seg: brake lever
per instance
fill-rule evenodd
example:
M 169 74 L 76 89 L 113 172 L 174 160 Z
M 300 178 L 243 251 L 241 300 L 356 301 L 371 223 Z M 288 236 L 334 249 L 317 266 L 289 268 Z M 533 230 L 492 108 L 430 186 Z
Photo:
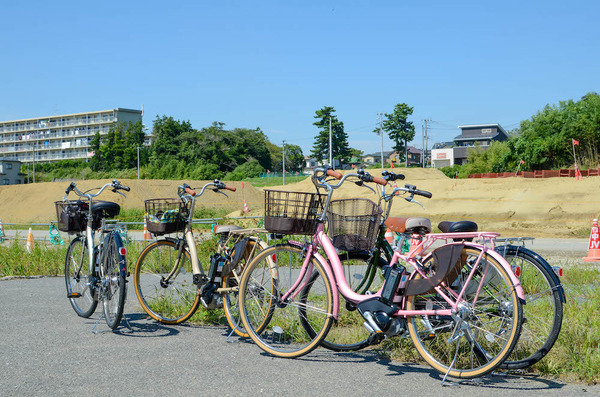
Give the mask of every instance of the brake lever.
M 362 186 L 369 189 L 370 190 L 375 194 L 377 194 L 375 190 L 368 185 L 364 184 Z
M 419 205 L 424 209 L 426 208 L 420 203 L 420 202 L 416 200 L 412 197 L 405 197 L 404 199 L 409 202 L 418 204 Z
M 223 192 L 219 189 L 215 188 L 216 189 L 212 189 L 215 193 L 219 193 L 222 194 L 228 198 L 230 197 L 225 193 Z

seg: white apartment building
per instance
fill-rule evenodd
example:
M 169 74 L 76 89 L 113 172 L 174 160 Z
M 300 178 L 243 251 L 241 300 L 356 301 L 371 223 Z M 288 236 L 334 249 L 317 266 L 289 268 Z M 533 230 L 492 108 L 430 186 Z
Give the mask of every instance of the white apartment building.
M 120 122 L 129 123 L 134 123 L 142 120 L 142 111 L 122 108 L 117 108 L 109 110 L 31 118 L 22 120 L 0 121 L 0 157 L 25 163 L 40 162 L 50 162 L 68 159 L 86 159 L 93 156 L 90 146 L 90 142 L 98 131 L 102 135 L 106 134 L 113 125 Z

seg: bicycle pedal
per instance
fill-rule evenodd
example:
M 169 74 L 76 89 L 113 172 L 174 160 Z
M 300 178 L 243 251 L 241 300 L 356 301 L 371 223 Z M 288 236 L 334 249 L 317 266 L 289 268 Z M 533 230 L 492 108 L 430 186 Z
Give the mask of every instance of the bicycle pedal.
M 67 298 L 71 299 L 72 298 L 78 298 L 82 296 L 80 293 L 74 293 L 74 292 L 69 294 L 68 293 Z
M 369 345 L 375 345 L 381 343 L 385 338 L 385 334 L 382 332 L 372 332 L 367 339 Z

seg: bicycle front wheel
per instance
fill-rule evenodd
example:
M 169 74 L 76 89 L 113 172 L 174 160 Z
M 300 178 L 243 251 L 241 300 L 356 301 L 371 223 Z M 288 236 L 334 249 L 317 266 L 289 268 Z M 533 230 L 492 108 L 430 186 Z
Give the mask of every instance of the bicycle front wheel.
M 333 296 L 331 286 L 322 265 L 315 258 L 311 259 L 308 269 L 302 281 L 286 300 L 282 297 L 292 288 L 300 276 L 305 254 L 302 247 L 286 244 L 269 247 L 256 256 L 244 271 L 240 284 L 239 301 L 242 323 L 252 339 L 260 348 L 272 355 L 287 358 L 301 357 L 315 349 L 326 335 L 332 323 Z M 315 332 L 315 336 L 309 336 L 301 322 L 307 322 Z M 309 283 L 313 284 L 306 295 L 300 292 Z M 314 276 L 315 271 L 319 277 Z
M 67 295 L 72 306 L 78 316 L 86 318 L 90 317 L 96 309 L 98 302 L 95 296 L 96 292 L 93 278 L 90 273 L 92 269 L 89 263 L 89 258 L 86 239 L 82 237 L 76 237 L 71 242 L 67 251 L 65 263 L 65 271 L 64 271 Z
M 229 274 L 223 275 L 222 283 L 223 293 L 223 305 L 227 321 L 232 330 L 240 337 L 249 337 L 248 333 L 244 329 L 240 319 L 239 300 L 239 285 L 242 274 L 248 263 L 261 251 L 268 247 L 266 243 L 260 240 L 250 239 L 248 241 L 240 261 L 237 265 Z
M 109 328 L 113 329 L 117 328 L 121 321 L 123 314 L 126 295 L 126 280 L 121 268 L 126 269 L 125 257 L 121 257 L 120 251 L 121 246 L 116 240 L 114 235 L 110 235 L 108 242 L 104 247 L 104 259 L 101 268 L 102 275 L 101 282 L 103 286 L 103 310 L 106 322 Z
M 561 284 L 550 265 L 535 253 L 522 247 L 510 246 L 506 247 L 498 247 L 497 251 L 503 255 L 511 265 L 520 267 L 520 274 L 519 279 L 525 294 L 526 303 L 523 307 L 523 315 L 524 319 L 521 334 L 516 346 L 506 361 L 502 364 L 502 368 L 511 369 L 524 369 L 540 361 L 550 350 L 556 342 L 562 325 L 563 313 L 563 294 Z
M 158 240 L 148 245 L 140 254 L 137 260 L 134 272 L 134 284 L 137 297 L 139 302 L 146 313 L 159 322 L 167 324 L 178 324 L 188 320 L 196 311 L 200 303 L 200 296 L 198 288 L 193 282 L 193 273 L 191 263 L 191 257 L 185 245 L 180 251 L 176 242 L 169 240 Z
M 408 326 L 411 338 L 420 355 L 436 370 L 457 378 L 472 378 L 482 376 L 492 371 L 506 359 L 516 344 L 521 329 L 522 307 L 506 269 L 490 255 L 484 254 L 475 271 L 471 272 L 481 252 L 478 248 L 464 247 L 455 269 L 447 279 L 444 289 L 447 295 L 454 296 L 462 291 L 463 299 L 459 301 L 457 313 L 452 316 L 420 315 L 409 318 Z M 416 310 L 447 309 L 450 305 L 435 291 L 429 294 L 407 297 L 407 310 Z M 425 262 L 426 267 L 433 266 L 432 262 Z M 467 278 L 472 273 L 472 280 Z
M 344 297 L 340 294 L 340 306 L 337 320 L 332 325 L 326 337 L 321 343 L 323 347 L 335 351 L 354 351 L 364 349 L 370 345 L 369 339 L 370 333 L 363 325 L 364 319 L 356 309 L 356 305 L 349 302 L 345 302 Z M 368 291 L 377 292 L 383 284 L 384 280 L 381 270 L 387 263 L 380 257 L 378 263 L 373 263 L 372 254 L 361 252 L 348 252 L 339 255 L 347 282 L 353 290 L 364 294 Z M 317 334 L 308 322 L 302 322 L 309 336 L 313 337 Z M 310 290 L 315 283 L 310 283 L 305 288 L 301 297 L 310 296 Z M 319 277 L 316 272 L 314 277 Z

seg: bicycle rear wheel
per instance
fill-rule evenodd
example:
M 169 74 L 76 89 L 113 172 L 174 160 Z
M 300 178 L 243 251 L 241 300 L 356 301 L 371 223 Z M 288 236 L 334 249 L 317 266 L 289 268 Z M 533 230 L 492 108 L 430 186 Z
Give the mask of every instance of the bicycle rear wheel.
M 282 296 L 291 289 L 299 276 L 304 258 L 303 248 L 294 245 L 287 244 L 266 248 L 249 263 L 241 279 L 239 297 L 241 319 L 246 331 L 260 348 L 272 355 L 287 358 L 301 357 L 315 349 L 326 335 L 332 324 L 333 297 L 330 283 L 321 264 L 313 257 L 308 270 L 304 277 L 303 283 L 314 283 L 306 295 L 300 298 L 302 285 L 286 300 L 282 301 Z M 309 323 L 315 331 L 315 336 L 309 336 L 304 329 L 302 321 Z M 314 277 L 313 272 L 318 273 L 319 277 Z
M 117 328 L 121 321 L 123 314 L 126 295 L 126 281 L 124 273 L 126 270 L 125 256 L 119 252 L 122 246 L 115 235 L 111 234 L 107 243 L 104 247 L 104 260 L 101 269 L 103 292 L 103 311 L 107 325 L 112 329 Z
M 193 282 L 193 273 L 191 263 L 191 258 L 186 246 L 180 251 L 176 242 L 171 240 L 158 240 L 148 245 L 139 255 L 134 271 L 134 286 L 138 300 L 144 311 L 157 321 L 167 324 L 178 324 L 188 320 L 196 311 L 200 303 L 200 296 L 198 288 Z
M 430 316 L 422 315 L 410 317 L 408 326 L 412 341 L 420 354 L 432 367 L 441 372 L 457 378 L 472 378 L 482 376 L 492 371 L 506 359 L 516 344 L 521 329 L 522 307 L 507 271 L 490 255 L 484 254 L 470 282 L 467 278 L 482 250 L 474 247 L 465 247 L 459 260 L 460 262 L 444 289 L 448 294 L 459 293 L 464 289 L 464 299 L 459 303 L 458 312 L 452 316 Z M 444 309 L 449 308 L 449 304 L 434 292 L 429 294 L 407 297 L 407 310 Z M 433 264 L 426 261 L 425 267 Z
M 268 247 L 265 242 L 253 239 L 249 239 L 247 243 L 243 255 L 235 268 L 230 273 L 223 276 L 222 283 L 222 288 L 226 290 L 223 294 L 223 305 L 227 321 L 232 330 L 240 337 L 249 337 L 248 333 L 246 332 L 240 319 L 239 300 L 239 285 L 243 272 L 247 265 L 258 253 Z
M 94 280 L 90 273 L 93 270 L 89 264 L 89 258 L 86 240 L 84 237 L 76 237 L 71 242 L 68 248 L 65 261 L 65 271 L 64 271 L 67 295 L 72 306 L 78 316 L 86 318 L 90 317 L 95 311 L 98 303 L 97 299 L 94 295 L 96 294 Z
M 505 257 L 511 265 L 520 267 L 520 274 L 519 279 L 525 294 L 526 303 L 523 307 L 524 319 L 521 334 L 516 346 L 501 367 L 508 369 L 524 369 L 540 361 L 550 350 L 556 342 L 562 325 L 563 313 L 563 292 L 561 284 L 550 265 L 542 258 L 534 252 L 522 247 L 509 246 L 505 247 L 497 247 L 497 251 Z
M 326 348 L 335 351 L 354 351 L 364 349 L 370 345 L 369 339 L 370 333 L 363 325 L 364 319 L 353 304 L 345 301 L 344 297 L 339 294 L 340 306 L 337 320 L 332 325 L 321 345 Z M 380 271 L 387 263 L 380 257 L 377 264 L 373 263 L 372 255 L 366 252 L 347 252 L 339 255 L 347 282 L 354 291 L 360 291 L 363 295 L 366 291 L 377 292 L 383 284 L 384 280 Z M 313 337 L 317 334 L 308 322 L 303 321 L 302 324 L 309 336 Z M 310 290 L 315 283 L 311 283 L 306 286 L 301 295 L 301 300 L 310 295 Z M 320 277 L 317 272 L 313 277 Z

